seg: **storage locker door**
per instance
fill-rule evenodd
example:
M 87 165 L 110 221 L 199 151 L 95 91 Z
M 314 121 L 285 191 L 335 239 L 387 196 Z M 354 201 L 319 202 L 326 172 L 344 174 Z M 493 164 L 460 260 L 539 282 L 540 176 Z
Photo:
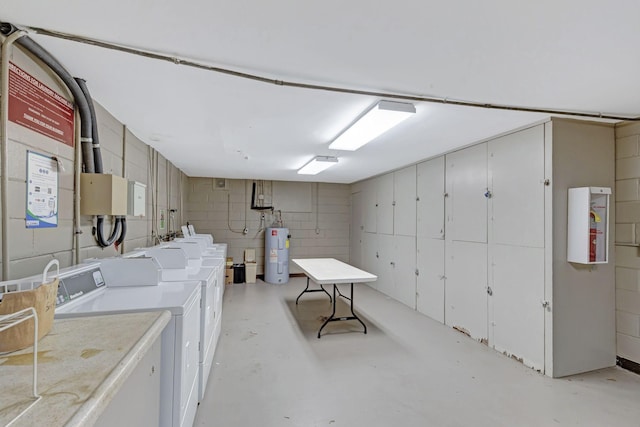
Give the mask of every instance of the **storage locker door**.
M 392 267 L 394 287 L 392 297 L 415 310 L 416 307 L 416 277 L 415 273 L 416 265 L 416 238 L 411 236 L 394 236 L 394 251 Z
M 417 310 L 422 313 L 444 324 L 444 297 L 445 291 L 444 268 L 445 258 L 445 241 L 442 240 L 417 237 L 417 266 L 419 273 L 417 277 Z
M 394 172 L 394 211 L 393 215 L 394 221 L 394 235 L 412 236 L 416 236 L 416 167 L 412 166 L 398 171 Z
M 363 269 L 366 271 L 378 276 L 378 280 L 373 282 L 369 282 L 366 284 L 375 289 L 379 289 L 379 284 L 382 280 L 380 276 L 381 272 L 381 266 L 378 255 L 378 234 L 365 232 L 362 235 L 363 245 L 362 243 L 363 253 Z
M 487 340 L 487 245 L 483 243 L 450 241 L 446 240 L 446 262 L 445 313 L 445 324 L 468 333 L 471 337 L 480 340 Z
M 377 193 L 376 186 L 377 180 L 373 179 L 367 181 L 363 184 L 363 188 L 362 192 L 364 212 L 364 230 L 367 232 L 373 233 L 377 232 Z
M 447 239 L 471 242 L 487 242 L 487 144 L 483 143 L 446 155 L 446 186 L 448 195 L 446 204 L 447 232 Z
M 362 269 L 364 269 L 363 265 L 362 242 L 362 236 L 364 232 L 364 219 L 362 201 L 362 192 L 352 194 L 351 199 L 351 211 L 350 244 L 350 256 L 349 258 L 350 264 Z
M 515 245 L 540 248 L 544 247 L 544 190 L 544 129 L 542 124 L 489 142 L 489 175 L 491 194 L 490 204 L 491 218 L 491 243 Z
M 443 156 L 421 163 L 417 165 L 417 228 L 416 233 L 418 237 L 425 237 L 433 239 L 444 239 L 445 232 L 444 223 L 445 208 L 444 204 L 445 182 L 445 157 Z
M 377 200 L 377 232 L 379 233 L 391 235 L 394 233 L 393 227 L 394 223 L 393 218 L 394 182 L 394 173 L 390 173 L 377 178 L 376 177 Z
M 492 338 L 489 344 L 497 350 L 514 356 L 528 366 L 544 372 L 544 309 L 542 305 L 544 298 L 544 249 L 502 245 L 497 245 L 492 249 L 493 255 L 493 277 L 494 283 L 491 296 L 493 311 L 491 315 Z
M 541 125 L 493 140 L 489 144 L 489 176 L 492 196 L 490 201 L 489 256 L 491 261 L 490 284 L 493 293 L 489 298 L 490 346 L 520 359 L 528 366 L 544 371 L 544 311 L 543 307 L 545 275 L 544 244 L 545 226 L 544 145 L 544 129 Z
M 377 268 L 378 272 L 377 289 L 390 297 L 394 298 L 394 288 L 395 290 L 392 264 L 395 251 L 394 246 L 394 235 L 378 234 L 377 237 L 378 243 L 378 247 L 377 251 L 378 255 L 378 266 Z

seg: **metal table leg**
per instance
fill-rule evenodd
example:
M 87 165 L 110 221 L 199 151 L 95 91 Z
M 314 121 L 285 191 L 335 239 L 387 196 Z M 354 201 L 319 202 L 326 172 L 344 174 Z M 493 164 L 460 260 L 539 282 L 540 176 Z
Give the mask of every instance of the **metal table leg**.
M 335 283 L 333 286 L 333 290 L 332 311 L 331 315 L 326 319 L 318 331 L 317 338 L 320 339 L 322 329 L 330 322 L 336 321 L 357 320 L 364 328 L 364 334 L 368 333 L 367 332 L 367 328 L 363 321 L 354 313 L 353 308 L 353 300 L 354 294 L 353 287 L 353 283 L 351 283 L 351 296 L 350 298 L 340 293 L 339 288 L 337 291 L 338 295 L 346 299 L 350 299 L 350 304 L 351 316 L 335 317 L 336 305 L 336 292 L 337 286 Z
M 324 285 L 320 284 L 320 289 L 309 289 L 309 281 L 310 281 L 309 277 L 307 277 L 307 281 L 305 289 L 300 293 L 296 299 L 296 305 L 298 305 L 299 298 L 305 293 L 310 292 L 322 292 L 326 293 L 329 297 L 330 298 L 330 302 L 332 301 L 332 297 L 331 296 L 326 290 L 323 286 Z

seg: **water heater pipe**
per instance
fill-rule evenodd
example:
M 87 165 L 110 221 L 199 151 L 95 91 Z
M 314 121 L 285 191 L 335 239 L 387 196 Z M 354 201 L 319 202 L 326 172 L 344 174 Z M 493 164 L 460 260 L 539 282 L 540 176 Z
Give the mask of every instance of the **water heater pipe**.
M 7 132 L 8 122 L 8 112 L 9 104 L 8 100 L 9 86 L 9 51 L 13 43 L 20 38 L 27 34 L 21 31 L 16 31 L 5 38 L 0 49 L 1 61 L 0 69 L 1 89 L 2 96 L 0 98 L 0 132 L 2 136 L 1 173 L 0 198 L 2 222 L 1 226 L 2 236 L 2 280 L 10 280 L 9 235 L 8 182 L 9 181 L 8 174 L 8 142 L 9 140 Z

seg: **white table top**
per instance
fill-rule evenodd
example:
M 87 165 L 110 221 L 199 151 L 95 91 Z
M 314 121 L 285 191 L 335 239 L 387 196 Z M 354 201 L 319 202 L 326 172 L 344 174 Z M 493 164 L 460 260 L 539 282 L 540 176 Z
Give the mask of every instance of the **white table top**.
M 377 280 L 377 276 L 359 269 L 343 262 L 332 258 L 312 258 L 308 259 L 292 259 L 292 262 L 299 266 L 310 279 L 319 284 L 332 284 L 355 283 L 371 282 Z

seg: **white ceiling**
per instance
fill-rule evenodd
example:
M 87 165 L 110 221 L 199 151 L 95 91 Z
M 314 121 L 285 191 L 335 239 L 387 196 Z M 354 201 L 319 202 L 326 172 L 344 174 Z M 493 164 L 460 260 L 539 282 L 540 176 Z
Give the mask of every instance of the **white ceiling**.
M 170 55 L 202 63 L 287 81 L 505 105 L 599 113 L 635 117 L 640 116 L 640 2 L 636 0 L 605 2 L 598 0 L 538 0 L 530 3 L 505 0 L 469 1 L 399 0 L 393 1 L 351 0 L 347 1 L 253 0 L 115 0 L 96 2 L 81 0 L 11 0 L 0 9 L 0 20 L 27 27 L 39 27 Z M 327 146 L 341 131 L 379 98 L 277 86 L 31 33 L 31 37 L 57 57 L 73 75 L 86 78 L 92 96 L 142 140 L 151 145 L 190 176 L 315 181 L 349 183 L 407 165 L 546 118 L 548 114 L 493 110 L 421 102 L 415 103 L 418 114 L 356 152 L 332 151 Z M 338 155 L 340 164 L 314 177 L 296 175 L 296 170 L 316 155 Z

